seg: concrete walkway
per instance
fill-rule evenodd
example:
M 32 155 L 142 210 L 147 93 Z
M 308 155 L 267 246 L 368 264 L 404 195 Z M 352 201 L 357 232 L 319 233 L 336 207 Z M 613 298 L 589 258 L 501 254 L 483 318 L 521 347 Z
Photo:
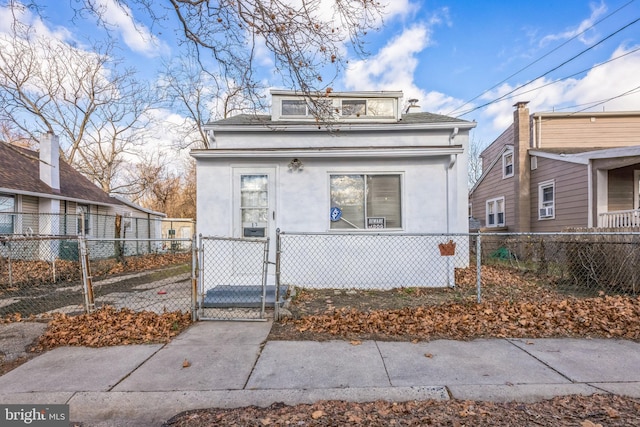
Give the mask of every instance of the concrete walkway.
M 367 401 L 382 399 L 395 401 L 449 398 L 500 401 L 532 401 L 568 394 L 612 393 L 640 398 L 640 343 L 620 340 L 582 339 L 494 339 L 465 342 L 442 340 L 420 343 L 365 341 L 361 342 L 265 341 L 271 326 L 270 322 L 198 322 L 167 345 L 140 345 L 99 348 L 69 347 L 53 349 L 0 377 L 0 403 L 43 404 L 66 403 L 70 405 L 70 419 L 86 426 L 157 426 L 183 410 L 212 407 L 266 406 L 277 401 L 290 404 L 309 403 L 324 399 Z

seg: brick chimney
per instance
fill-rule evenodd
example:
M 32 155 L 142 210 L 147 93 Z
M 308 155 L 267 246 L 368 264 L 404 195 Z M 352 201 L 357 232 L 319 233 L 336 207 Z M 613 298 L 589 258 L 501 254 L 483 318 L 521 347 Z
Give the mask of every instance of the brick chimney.
M 40 144 L 39 159 L 40 157 L 39 168 L 40 180 L 49 186 L 54 190 L 60 190 L 60 179 L 59 156 L 59 141 L 57 136 L 52 133 L 47 133 L 40 138 Z
M 528 160 L 528 149 L 530 148 L 531 138 L 530 116 L 527 102 L 519 102 L 514 105 L 515 109 L 514 114 L 514 175 L 516 179 L 514 181 L 514 193 L 517 199 L 515 211 L 516 227 L 516 232 L 530 232 L 531 224 L 530 170 Z

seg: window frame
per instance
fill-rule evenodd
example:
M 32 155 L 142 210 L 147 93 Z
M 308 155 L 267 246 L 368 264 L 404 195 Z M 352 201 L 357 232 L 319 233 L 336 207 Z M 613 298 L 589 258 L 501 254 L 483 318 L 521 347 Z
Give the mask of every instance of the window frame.
M 341 99 L 340 104 L 340 115 L 343 117 L 366 117 L 368 114 L 368 105 L 367 99 L 351 99 Z M 353 106 L 353 107 L 361 105 L 365 106 L 364 107 L 364 111 L 360 113 L 345 114 L 345 101 L 348 106 Z
M 505 179 L 514 176 L 514 154 L 513 150 L 508 150 L 503 153 L 502 158 L 502 178 Z M 511 157 L 511 161 L 509 164 L 506 158 Z M 510 171 L 506 170 L 510 167 Z
M 329 198 L 328 203 L 330 209 L 334 207 L 332 201 L 333 201 L 331 183 L 333 177 L 348 176 L 358 176 L 362 177 L 364 183 L 363 188 L 363 218 L 364 222 L 362 228 L 353 227 L 351 228 L 332 228 L 333 221 L 330 220 L 329 215 L 327 217 L 329 221 L 328 230 L 335 232 L 371 232 L 390 231 L 402 231 L 404 228 L 404 217 L 405 213 L 404 200 L 404 173 L 400 172 L 380 172 L 376 171 L 370 172 L 361 172 L 363 171 L 353 172 L 333 171 L 328 173 L 328 194 Z M 379 218 L 376 216 L 368 216 L 367 181 L 367 177 L 376 177 L 379 176 L 391 176 L 398 177 L 399 183 L 398 199 L 399 219 L 400 227 L 387 227 L 387 218 L 385 217 L 385 224 L 384 228 L 367 228 L 368 218 Z
M 13 205 L 11 210 L 4 210 L 0 211 L 0 216 L 6 216 L 10 219 L 7 221 L 3 224 L 8 228 L 5 229 L 10 233 L 0 233 L 1 234 L 15 234 L 16 230 L 16 218 L 15 214 L 17 211 L 17 203 L 18 201 L 16 195 L 4 194 L 0 194 L 0 198 L 4 198 L 9 199 L 13 201 Z M 0 231 L 3 231 L 2 227 L 0 227 Z M 0 222 L 0 225 L 4 223 Z
M 76 231 L 77 235 L 91 236 L 91 220 L 90 222 L 91 214 L 91 206 L 88 204 L 84 204 L 78 203 L 76 206 L 77 215 L 76 222 Z M 84 231 L 81 222 L 82 216 L 81 209 L 86 208 L 84 220 Z
M 538 220 L 550 220 L 555 219 L 556 210 L 555 206 L 556 202 L 556 189 L 555 180 L 551 180 L 543 181 L 538 184 Z M 544 202 L 544 189 L 552 188 L 552 200 Z M 551 208 L 551 215 L 542 215 L 543 208 L 547 213 L 549 208 Z
M 309 107 L 307 101 L 303 99 L 282 99 L 281 102 L 280 106 L 281 112 L 281 116 L 288 117 L 305 117 L 309 116 Z M 305 110 L 305 114 L 286 114 L 284 111 L 284 107 L 285 103 L 291 103 L 300 105 L 304 105 Z
M 495 198 L 487 199 L 485 203 L 485 226 L 488 228 L 498 228 L 506 226 L 506 209 L 505 196 Z M 490 213 L 490 207 L 496 207 L 500 206 L 502 207 L 501 211 L 496 209 L 494 212 Z M 490 222 L 490 215 L 493 215 L 494 222 Z M 502 214 L 502 222 L 498 221 L 500 217 L 500 214 Z

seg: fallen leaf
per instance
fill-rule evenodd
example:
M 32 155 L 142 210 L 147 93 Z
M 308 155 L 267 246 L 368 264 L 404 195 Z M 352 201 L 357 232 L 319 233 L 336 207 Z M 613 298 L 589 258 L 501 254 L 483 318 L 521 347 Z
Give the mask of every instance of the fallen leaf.
M 425 353 L 424 356 L 428 358 L 433 358 L 433 354 L 429 353 Z
M 318 419 L 326 415 L 324 411 L 320 410 L 317 410 L 312 413 L 312 418 L 315 419 L 313 420 Z
M 355 346 L 363 344 L 362 343 L 362 342 L 358 340 L 354 340 L 350 341 L 350 344 Z
M 189 360 L 188 359 L 184 359 L 183 364 L 182 362 L 182 367 L 185 368 L 187 368 L 191 366 L 191 364 Z

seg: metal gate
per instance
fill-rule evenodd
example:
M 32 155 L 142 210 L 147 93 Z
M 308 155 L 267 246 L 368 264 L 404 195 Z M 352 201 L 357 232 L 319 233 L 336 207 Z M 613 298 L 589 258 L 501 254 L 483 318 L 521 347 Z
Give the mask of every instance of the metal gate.
M 204 237 L 200 234 L 199 244 L 198 319 L 203 320 L 266 320 L 265 313 L 266 301 L 268 297 L 267 275 L 269 244 L 269 239 L 256 239 L 213 237 Z

